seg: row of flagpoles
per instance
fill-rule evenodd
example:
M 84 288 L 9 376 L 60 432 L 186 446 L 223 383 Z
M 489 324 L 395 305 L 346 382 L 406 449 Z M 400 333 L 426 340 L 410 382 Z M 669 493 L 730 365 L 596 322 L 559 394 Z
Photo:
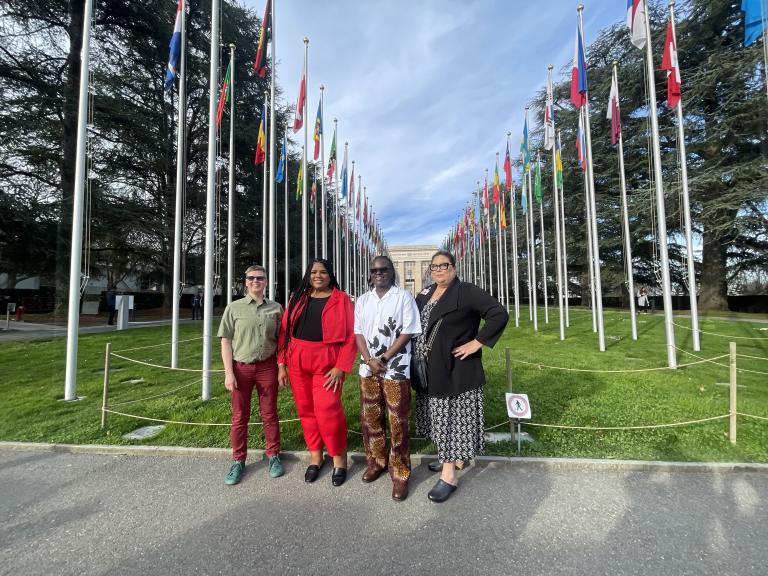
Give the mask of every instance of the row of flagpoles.
M 498 153 L 493 183 L 493 207 L 489 202 L 489 187 L 487 169 L 484 187 L 476 192 L 446 241 L 446 245 L 457 253 L 460 272 L 497 296 L 507 306 L 513 305 L 515 324 L 519 326 L 520 313 L 517 220 L 514 182 L 512 178 L 508 132 L 506 156 L 504 162 L 505 184 L 500 186 Z M 593 170 L 589 99 L 582 14 L 584 8 L 581 4 L 578 8 L 577 30 L 572 67 L 570 101 L 579 112 L 576 146 L 578 164 L 584 174 L 585 206 L 587 235 L 586 242 L 593 325 L 600 351 L 605 351 L 600 251 Z M 654 67 L 646 0 L 627 0 L 627 23 L 632 44 L 645 52 L 650 125 L 652 136 L 656 215 L 668 366 L 676 366 L 664 196 L 654 76 Z M 541 265 L 540 285 L 544 301 L 545 322 L 549 322 L 547 267 L 545 247 L 544 206 L 542 198 L 541 153 L 537 153 L 533 171 L 526 109 L 520 150 L 522 167 L 520 205 L 525 218 L 526 272 L 530 320 L 538 331 L 536 248 L 534 197 L 539 207 L 538 231 Z M 695 274 L 681 94 L 681 79 L 676 45 L 674 3 L 671 0 L 661 69 L 667 72 L 668 106 L 675 110 L 680 163 L 681 193 L 691 317 L 694 351 L 700 350 Z M 555 255 L 555 279 L 560 339 L 564 340 L 569 322 L 568 301 L 569 278 L 567 262 L 560 132 L 556 131 L 553 102 L 552 65 L 548 69 L 548 78 L 543 122 L 544 134 L 543 148 L 552 153 L 552 203 Z M 611 142 L 617 149 L 627 286 L 630 296 L 631 326 L 632 339 L 637 340 L 634 285 L 621 128 L 617 66 L 614 61 L 607 117 L 611 122 Z M 508 270 L 512 264 L 512 302 L 510 304 Z M 509 216 L 511 227 L 507 226 L 505 195 L 509 195 Z M 507 255 L 507 236 L 511 234 L 511 264 Z M 492 236 L 496 236 L 496 250 L 492 245 Z
M 337 163 L 337 140 L 338 120 L 334 118 L 334 131 L 326 174 L 323 124 L 324 88 L 321 84 L 313 138 L 314 181 L 312 187 L 312 205 L 315 221 L 314 256 L 330 260 L 345 291 L 356 295 L 367 288 L 367 262 L 374 253 L 386 253 L 386 245 L 359 173 L 355 182 L 355 161 L 349 171 L 349 145 L 345 141 L 343 161 L 339 170 Z M 210 383 L 213 295 L 215 286 L 214 269 L 215 205 L 216 133 L 221 125 L 227 101 L 230 105 L 228 221 L 227 230 L 227 303 L 231 302 L 234 284 L 234 195 L 235 44 L 229 44 L 230 60 L 218 93 L 219 47 L 219 0 L 213 0 L 211 31 L 208 171 L 206 210 L 204 309 L 203 318 L 203 399 L 210 399 Z M 262 243 L 261 260 L 268 270 L 267 298 L 276 298 L 277 262 L 276 184 L 284 184 L 285 219 L 283 224 L 285 281 L 284 299 L 286 304 L 290 293 L 290 265 L 287 133 L 283 138 L 276 172 L 275 157 L 277 152 L 275 82 L 276 63 L 275 0 L 267 0 L 253 68 L 255 74 L 262 78 L 266 77 L 268 45 L 271 59 L 269 90 L 264 96 L 264 103 L 257 135 L 254 164 L 263 166 Z M 171 346 L 171 368 L 178 366 L 179 298 L 183 283 L 181 277 L 181 201 L 184 179 L 183 142 L 185 110 L 184 69 L 186 0 L 179 0 L 164 86 L 171 89 L 177 76 L 179 80 L 179 101 L 176 212 L 174 251 L 174 293 Z M 302 157 L 296 180 L 296 197 L 301 203 L 301 271 L 307 268 L 309 256 L 307 184 L 308 180 L 308 152 L 307 91 L 309 38 L 304 37 L 304 63 L 293 121 L 293 132 L 303 129 Z M 320 242 L 317 238 L 317 211 L 315 207 L 318 159 L 321 185 Z M 333 193 L 333 225 L 328 224 L 327 192 Z M 328 244 L 329 230 L 333 230 L 333 247 Z

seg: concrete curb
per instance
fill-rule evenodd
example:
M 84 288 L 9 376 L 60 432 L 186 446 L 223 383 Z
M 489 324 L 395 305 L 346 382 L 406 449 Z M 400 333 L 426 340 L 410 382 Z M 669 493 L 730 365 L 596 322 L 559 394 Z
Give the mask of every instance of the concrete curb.
M 612 460 L 590 459 L 478 456 L 473 462 L 473 466 L 482 467 L 523 466 L 559 470 L 563 469 L 668 472 L 728 473 L 753 472 L 768 473 L 768 464 L 761 463 L 717 462 L 675 462 L 628 460 Z M 163 446 L 109 445 L 83 445 L 16 442 L 0 442 L 0 452 L 43 452 L 135 456 L 182 456 L 228 460 L 232 456 L 229 448 L 206 448 Z M 287 451 L 281 453 L 282 459 L 292 461 L 309 461 L 309 453 L 305 451 Z M 435 455 L 421 454 L 411 454 L 412 467 L 437 460 Z M 348 456 L 352 463 L 362 464 L 366 462 L 364 453 L 350 452 Z M 250 449 L 249 460 L 257 461 L 265 458 L 264 450 Z

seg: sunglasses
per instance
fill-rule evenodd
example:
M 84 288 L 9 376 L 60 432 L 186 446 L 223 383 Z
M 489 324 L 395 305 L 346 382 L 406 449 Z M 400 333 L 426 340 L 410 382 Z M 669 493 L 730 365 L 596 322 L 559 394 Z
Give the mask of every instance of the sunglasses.
M 389 268 L 385 267 L 381 267 L 379 268 L 370 268 L 370 272 L 372 275 L 376 274 L 380 274 L 382 275 L 387 273 L 390 271 Z
M 430 264 L 429 268 L 431 271 L 444 270 L 448 270 L 448 269 L 451 265 L 450 263 L 446 262 L 445 263 L 435 264 Z
M 267 279 L 266 278 L 265 276 L 246 276 L 246 280 L 249 281 L 254 282 L 263 282 Z

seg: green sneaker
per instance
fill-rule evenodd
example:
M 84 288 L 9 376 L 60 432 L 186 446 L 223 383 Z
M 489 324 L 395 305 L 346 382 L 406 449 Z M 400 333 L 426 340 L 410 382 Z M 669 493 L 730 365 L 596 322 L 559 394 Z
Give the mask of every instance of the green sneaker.
M 268 467 L 269 474 L 271 478 L 276 478 L 281 476 L 285 473 L 278 454 L 274 456 L 270 457 Z
M 225 485 L 235 485 L 239 483 L 245 468 L 245 461 L 235 460 L 237 461 L 233 461 L 228 474 L 225 479 Z

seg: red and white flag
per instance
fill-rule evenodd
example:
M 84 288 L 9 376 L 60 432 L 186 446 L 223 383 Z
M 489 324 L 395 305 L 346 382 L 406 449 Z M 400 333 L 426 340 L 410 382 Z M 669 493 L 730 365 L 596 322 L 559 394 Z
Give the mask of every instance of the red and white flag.
M 306 93 L 306 77 L 303 73 L 301 80 L 297 102 L 294 112 L 293 128 L 294 132 L 302 128 L 304 121 L 304 112 Z
M 673 109 L 679 102 L 681 98 L 681 80 L 676 45 L 676 41 L 672 29 L 671 21 L 668 21 L 666 36 L 664 47 L 661 69 L 667 71 L 667 82 L 668 80 L 667 92 L 668 106 Z
M 646 33 L 645 20 L 646 16 L 645 9 L 645 0 L 627 0 L 627 23 L 630 33 L 630 39 L 633 45 L 640 49 L 644 48 L 646 41 Z
M 618 141 L 621 131 L 621 127 L 619 105 L 619 96 L 617 80 L 615 75 L 613 75 L 606 118 L 611 121 L 611 142 L 614 146 Z

